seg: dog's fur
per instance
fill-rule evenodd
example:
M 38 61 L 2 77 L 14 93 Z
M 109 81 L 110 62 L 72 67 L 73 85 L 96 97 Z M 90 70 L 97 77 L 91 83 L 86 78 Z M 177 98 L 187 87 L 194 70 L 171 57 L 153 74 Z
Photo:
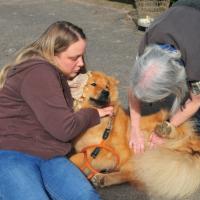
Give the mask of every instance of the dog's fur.
M 157 196 L 163 196 L 167 199 L 175 198 L 180 198 L 190 195 L 199 188 L 200 182 L 200 141 L 194 130 L 191 122 L 186 122 L 176 129 L 174 128 L 169 135 L 161 135 L 165 143 L 153 149 L 149 149 L 149 139 L 157 124 L 161 123 L 168 117 L 168 113 L 164 111 L 147 116 L 141 117 L 141 129 L 145 136 L 145 152 L 138 155 L 134 155 L 133 150 L 129 148 L 128 142 L 129 138 L 130 117 L 123 109 L 118 100 L 117 80 L 100 72 L 91 72 L 83 93 L 81 100 L 75 104 L 76 108 L 95 107 L 99 107 L 107 105 L 113 105 L 115 112 L 112 122 L 112 128 L 109 137 L 105 140 L 105 144 L 111 146 L 118 153 L 120 160 L 117 169 L 113 170 L 116 163 L 116 159 L 111 152 L 102 149 L 94 160 L 90 155 L 94 148 L 88 149 L 87 154 L 92 166 L 99 171 L 105 170 L 108 173 L 98 173 L 91 179 L 94 184 L 101 187 L 108 186 L 125 182 L 131 182 L 143 189 L 147 192 Z M 107 127 L 111 117 L 105 117 L 101 119 L 101 123 L 85 132 L 74 141 L 74 146 L 77 153 L 70 158 L 80 169 L 84 162 L 84 154 L 80 151 L 88 145 L 99 144 L 102 140 L 102 136 L 104 131 Z M 107 95 L 102 95 L 102 91 L 108 91 Z M 88 175 L 88 170 L 84 170 L 84 174 Z

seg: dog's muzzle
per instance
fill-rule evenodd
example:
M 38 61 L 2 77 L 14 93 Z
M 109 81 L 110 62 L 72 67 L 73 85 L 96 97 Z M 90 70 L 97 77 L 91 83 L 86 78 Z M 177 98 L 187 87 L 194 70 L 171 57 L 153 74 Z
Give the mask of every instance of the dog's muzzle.
M 92 97 L 90 97 L 90 101 L 94 106 L 99 107 L 104 107 L 108 105 L 110 101 L 110 95 L 109 91 L 106 90 L 102 90 L 102 91 L 99 97 L 96 99 Z

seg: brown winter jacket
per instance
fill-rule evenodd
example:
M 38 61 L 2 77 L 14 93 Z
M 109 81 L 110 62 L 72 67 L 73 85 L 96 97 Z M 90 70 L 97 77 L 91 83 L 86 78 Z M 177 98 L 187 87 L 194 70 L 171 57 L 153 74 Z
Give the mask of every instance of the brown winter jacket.
M 65 156 L 71 149 L 70 141 L 85 130 L 99 123 L 100 119 L 97 110 L 93 109 L 82 109 L 78 112 L 74 112 L 72 106 L 72 99 L 69 87 L 66 81 L 66 79 L 54 66 L 43 60 L 36 59 L 32 59 L 16 66 L 9 71 L 7 79 L 3 89 L 0 90 L 0 149 L 9 150 L 15 150 L 38 156 L 47 159 L 57 156 Z

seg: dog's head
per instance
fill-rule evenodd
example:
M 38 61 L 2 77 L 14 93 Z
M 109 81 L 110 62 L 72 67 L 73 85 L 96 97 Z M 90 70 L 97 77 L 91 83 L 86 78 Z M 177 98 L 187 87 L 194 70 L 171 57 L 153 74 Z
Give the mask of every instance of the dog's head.
M 118 98 L 118 91 L 117 87 L 118 83 L 118 80 L 101 72 L 94 71 L 86 73 L 88 74 L 88 79 L 83 89 L 82 99 L 82 103 L 81 100 L 79 103 L 80 107 L 97 107 L 99 108 L 115 104 Z

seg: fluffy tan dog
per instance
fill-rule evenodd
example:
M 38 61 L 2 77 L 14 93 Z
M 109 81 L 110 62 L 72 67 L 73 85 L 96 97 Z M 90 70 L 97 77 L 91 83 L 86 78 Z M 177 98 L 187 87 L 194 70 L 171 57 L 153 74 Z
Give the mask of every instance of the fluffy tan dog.
M 193 193 L 200 187 L 200 141 L 194 130 L 191 122 L 187 122 L 176 129 L 169 127 L 167 123 L 163 123 L 169 115 L 164 111 L 148 116 L 142 117 L 141 122 L 141 129 L 145 136 L 145 152 L 139 155 L 135 155 L 128 145 L 129 137 L 130 117 L 124 110 L 118 100 L 117 80 L 100 72 L 89 72 L 87 81 L 78 99 L 75 100 L 75 109 L 87 107 L 102 107 L 108 105 L 113 105 L 115 112 L 114 116 L 102 118 L 100 124 L 90 129 L 81 135 L 74 141 L 74 145 L 76 152 L 70 159 L 90 178 L 94 185 L 102 187 L 128 182 L 133 183 L 152 195 L 164 197 L 170 199 L 175 197 L 180 199 Z M 164 144 L 153 149 L 149 149 L 149 138 L 154 130 L 158 135 L 164 139 Z

